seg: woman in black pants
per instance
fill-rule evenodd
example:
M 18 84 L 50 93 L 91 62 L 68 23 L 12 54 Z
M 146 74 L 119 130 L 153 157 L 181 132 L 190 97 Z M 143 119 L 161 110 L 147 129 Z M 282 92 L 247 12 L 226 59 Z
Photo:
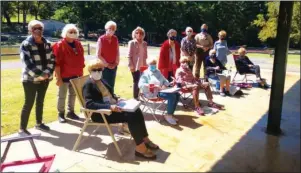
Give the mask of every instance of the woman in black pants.
M 30 135 L 30 133 L 26 130 L 31 110 L 36 98 L 36 128 L 40 130 L 47 131 L 51 129 L 42 123 L 43 107 L 45 95 L 49 84 L 53 77 L 54 63 L 54 56 L 52 53 L 51 43 L 42 36 L 44 27 L 43 23 L 36 20 L 34 20 L 28 23 L 28 30 L 31 35 L 26 38 L 22 43 L 20 49 L 20 57 L 23 65 L 22 76 L 22 80 L 24 91 L 25 98 L 25 102 L 22 109 L 21 116 L 20 128 L 19 133 L 20 136 Z
M 148 159 L 156 159 L 156 155 L 149 149 L 156 149 L 160 148 L 149 139 L 142 112 L 139 108 L 134 112 L 127 112 L 121 111 L 120 107 L 116 106 L 117 100 L 116 96 L 113 94 L 112 89 L 107 82 L 101 79 L 104 66 L 103 62 L 99 59 L 95 59 L 90 62 L 88 66 L 88 70 L 90 74 L 90 78 L 86 81 L 83 87 L 83 95 L 85 102 L 85 107 L 89 109 L 95 109 L 93 110 L 102 109 L 108 109 L 112 110 L 112 114 L 106 117 L 109 124 L 114 123 L 127 123 L 130 131 L 135 141 L 136 145 L 135 155 L 141 157 Z M 97 113 L 93 113 L 91 117 L 92 121 L 97 122 L 104 122 L 101 115 Z

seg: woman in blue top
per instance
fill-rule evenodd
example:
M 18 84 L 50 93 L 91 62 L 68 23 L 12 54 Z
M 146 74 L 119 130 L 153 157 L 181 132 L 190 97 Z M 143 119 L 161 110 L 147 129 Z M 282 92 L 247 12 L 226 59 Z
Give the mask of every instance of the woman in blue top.
M 225 66 L 225 65 L 227 62 L 227 55 L 232 53 L 231 52 L 231 50 L 230 52 L 227 45 L 227 41 L 225 40 L 226 36 L 226 32 L 223 30 L 218 33 L 219 40 L 214 43 L 214 49 L 216 52 L 217 59 Z

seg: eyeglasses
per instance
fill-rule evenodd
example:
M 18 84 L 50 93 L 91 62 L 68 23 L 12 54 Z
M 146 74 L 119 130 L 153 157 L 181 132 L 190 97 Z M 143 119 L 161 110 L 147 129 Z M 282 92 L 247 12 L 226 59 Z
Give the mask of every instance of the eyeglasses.
M 100 69 L 93 69 L 90 71 L 97 72 L 101 72 L 102 70 L 102 68 L 98 68 Z
M 73 34 L 73 33 L 76 34 L 78 33 L 75 31 L 71 31 L 68 33 Z
M 143 35 L 143 33 L 141 32 L 137 32 L 134 34 L 138 34 Z
M 191 29 L 190 31 L 186 31 L 188 32 L 192 32 Z
M 43 30 L 43 28 L 41 27 L 34 27 L 36 28 L 32 28 L 32 30 Z

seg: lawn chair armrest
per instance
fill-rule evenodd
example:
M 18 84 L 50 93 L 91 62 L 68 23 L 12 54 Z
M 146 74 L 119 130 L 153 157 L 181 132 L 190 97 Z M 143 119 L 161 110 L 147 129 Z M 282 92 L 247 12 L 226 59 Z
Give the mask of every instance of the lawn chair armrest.
M 84 108 L 83 107 L 79 110 L 83 111 L 96 113 L 100 113 L 101 114 L 102 113 L 106 115 L 109 115 L 113 112 L 109 109 L 100 109 L 96 110 Z

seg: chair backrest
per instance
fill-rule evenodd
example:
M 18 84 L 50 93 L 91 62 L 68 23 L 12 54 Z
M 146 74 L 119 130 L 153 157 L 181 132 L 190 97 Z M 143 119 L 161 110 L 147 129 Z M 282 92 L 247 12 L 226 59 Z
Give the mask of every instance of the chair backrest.
M 70 80 L 71 83 L 74 90 L 79 101 L 81 106 L 84 108 L 85 108 L 85 103 L 82 93 L 83 86 L 85 82 L 86 82 L 89 77 L 89 75 L 87 75 L 85 76 L 73 79 Z
M 240 70 L 238 63 L 237 65 L 237 60 L 239 57 L 239 55 L 237 54 L 233 54 L 234 63 L 235 63 L 236 70 L 239 74 L 243 74 Z

